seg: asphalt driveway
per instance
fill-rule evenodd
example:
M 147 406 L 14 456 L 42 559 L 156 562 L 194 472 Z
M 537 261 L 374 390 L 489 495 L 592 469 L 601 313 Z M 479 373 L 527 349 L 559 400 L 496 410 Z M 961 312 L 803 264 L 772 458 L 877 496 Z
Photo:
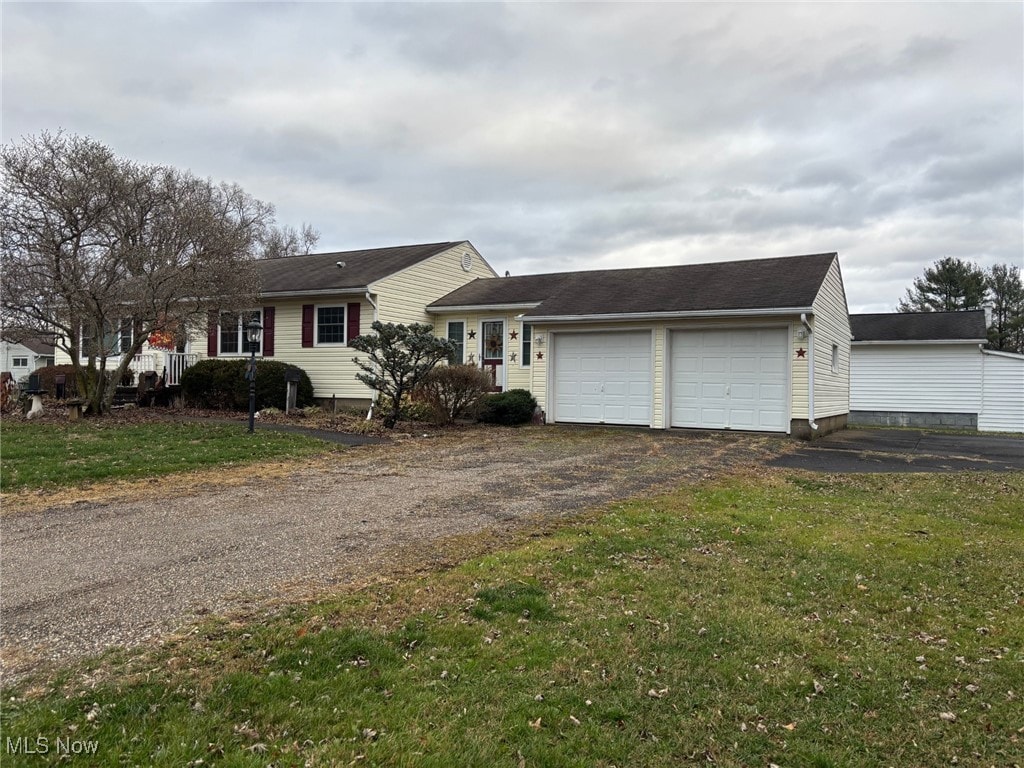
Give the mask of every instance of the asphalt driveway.
M 831 473 L 946 472 L 965 470 L 1011 471 L 1024 469 L 1024 438 L 970 434 L 940 433 L 906 429 L 850 429 L 830 434 L 813 442 L 802 445 L 794 451 L 776 457 L 768 463 L 772 466 Z

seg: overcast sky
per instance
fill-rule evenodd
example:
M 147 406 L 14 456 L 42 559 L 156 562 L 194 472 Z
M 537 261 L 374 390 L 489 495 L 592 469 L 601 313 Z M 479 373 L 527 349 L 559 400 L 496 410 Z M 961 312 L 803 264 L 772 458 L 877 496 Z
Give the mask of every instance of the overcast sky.
M 57 128 L 93 137 L 133 160 L 170 164 L 216 180 L 233 181 L 277 207 L 279 223 L 319 228 L 321 251 L 469 239 L 499 272 L 517 274 L 839 252 L 851 312 L 891 311 L 913 278 L 944 255 L 990 264 L 1024 260 L 1024 17 L 1022 4 L 492 4 L 2 3 L 2 141 Z

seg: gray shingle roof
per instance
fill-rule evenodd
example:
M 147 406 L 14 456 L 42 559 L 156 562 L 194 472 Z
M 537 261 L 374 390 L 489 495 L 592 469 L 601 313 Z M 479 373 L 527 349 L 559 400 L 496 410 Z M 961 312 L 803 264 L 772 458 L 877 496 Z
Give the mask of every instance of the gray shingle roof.
M 985 312 L 981 310 L 945 312 L 855 314 L 850 317 L 854 341 L 939 341 L 944 340 L 981 341 L 986 338 Z
M 429 307 L 496 305 L 518 303 L 539 303 L 528 315 L 538 317 L 566 317 L 596 315 L 748 310 L 811 307 L 836 253 L 826 253 L 791 257 L 646 268 L 590 271 L 476 280 L 433 302 Z
M 257 261 L 262 294 L 272 294 L 314 291 L 342 291 L 363 288 L 375 281 L 406 268 L 459 244 L 457 241 L 350 251 L 313 254 Z M 344 269 L 337 266 L 338 260 L 346 263 Z

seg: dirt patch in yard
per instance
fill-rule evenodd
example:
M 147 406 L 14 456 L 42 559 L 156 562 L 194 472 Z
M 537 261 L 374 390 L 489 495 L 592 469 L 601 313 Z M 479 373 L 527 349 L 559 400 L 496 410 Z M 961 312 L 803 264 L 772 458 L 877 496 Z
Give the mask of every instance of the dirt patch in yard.
M 496 547 L 529 527 L 542 526 L 605 503 L 739 471 L 758 471 L 768 459 L 794 447 L 785 438 L 751 435 L 531 426 L 523 429 L 469 429 L 351 449 L 319 459 L 190 473 L 160 480 L 113 484 L 41 497 L 26 494 L 4 501 L 19 512 L 0 517 L 5 547 L 0 573 L 4 587 L 0 639 L 5 683 L 32 671 L 116 646 L 129 646 L 157 638 L 211 612 L 222 613 L 297 598 L 314 598 L 342 585 L 464 558 L 483 548 Z M 472 547 L 454 544 L 474 538 Z

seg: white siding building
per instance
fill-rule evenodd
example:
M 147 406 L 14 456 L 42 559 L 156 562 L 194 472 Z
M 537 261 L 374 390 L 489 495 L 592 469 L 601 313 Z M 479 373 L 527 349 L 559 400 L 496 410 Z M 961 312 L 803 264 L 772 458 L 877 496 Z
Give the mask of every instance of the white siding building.
M 986 431 L 1024 431 L 1024 356 L 983 350 L 981 346 L 986 340 L 985 312 L 979 310 L 941 313 L 889 313 L 851 316 L 853 335 L 850 392 L 850 423 L 867 425 L 964 428 Z

